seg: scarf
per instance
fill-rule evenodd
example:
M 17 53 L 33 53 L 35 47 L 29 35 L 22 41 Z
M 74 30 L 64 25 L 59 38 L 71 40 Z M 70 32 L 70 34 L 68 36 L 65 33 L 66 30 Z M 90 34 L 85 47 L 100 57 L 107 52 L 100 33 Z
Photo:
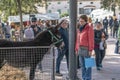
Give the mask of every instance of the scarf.
M 79 28 L 80 32 L 84 29 L 87 24 L 87 22 L 85 25 L 81 25 Z

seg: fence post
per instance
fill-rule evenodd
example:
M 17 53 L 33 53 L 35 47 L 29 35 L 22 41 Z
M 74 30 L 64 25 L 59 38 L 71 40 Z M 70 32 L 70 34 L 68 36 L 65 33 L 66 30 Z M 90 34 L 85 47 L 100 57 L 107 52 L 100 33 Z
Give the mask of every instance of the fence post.
M 53 49 L 51 51 L 53 55 L 52 57 L 53 59 L 52 63 L 53 61 L 52 65 L 53 63 L 52 70 L 52 78 L 51 76 L 52 79 L 50 80 L 55 80 L 55 47 L 50 48 Z

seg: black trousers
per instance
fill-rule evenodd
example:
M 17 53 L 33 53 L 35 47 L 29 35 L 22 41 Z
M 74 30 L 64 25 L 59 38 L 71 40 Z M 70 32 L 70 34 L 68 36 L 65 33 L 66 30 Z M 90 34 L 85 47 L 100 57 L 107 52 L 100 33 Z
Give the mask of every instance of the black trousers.
M 103 60 L 105 56 L 105 51 L 107 50 L 103 49 L 105 50 L 101 50 L 98 48 L 93 49 L 95 50 L 95 57 L 96 63 L 96 67 L 99 67 L 102 63 Z

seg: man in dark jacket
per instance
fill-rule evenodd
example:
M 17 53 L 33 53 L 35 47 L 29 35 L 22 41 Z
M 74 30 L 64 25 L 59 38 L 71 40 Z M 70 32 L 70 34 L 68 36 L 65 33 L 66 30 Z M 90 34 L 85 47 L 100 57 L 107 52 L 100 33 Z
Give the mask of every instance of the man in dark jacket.
M 119 26 L 119 22 L 117 21 L 117 17 L 114 21 L 113 26 L 113 38 L 116 37 L 117 39 L 118 30 Z
M 31 20 L 32 23 L 30 27 L 32 28 L 34 33 L 34 37 L 36 37 L 37 34 L 42 31 L 40 28 L 39 26 L 38 28 L 37 22 L 37 18 L 35 17 L 34 16 Z M 41 61 L 38 65 L 38 67 L 42 73 L 42 65 Z
M 110 34 L 112 37 L 113 29 L 113 21 L 114 21 L 111 15 L 110 17 L 109 24 L 110 30 Z
M 108 20 L 106 16 L 105 19 L 103 21 L 104 30 L 107 34 L 108 32 Z
M 37 25 L 37 18 L 35 17 L 34 16 L 31 20 L 32 23 L 30 27 L 32 28 L 34 33 L 34 38 L 41 30 Z

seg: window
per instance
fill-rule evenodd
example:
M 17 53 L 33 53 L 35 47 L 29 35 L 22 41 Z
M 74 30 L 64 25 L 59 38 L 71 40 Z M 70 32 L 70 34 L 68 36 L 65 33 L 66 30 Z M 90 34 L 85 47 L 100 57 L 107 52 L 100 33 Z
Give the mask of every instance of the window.
M 67 9 L 67 10 L 69 14 L 69 9 Z
M 81 4 L 83 3 L 78 3 Z
M 61 14 L 61 9 L 56 10 L 60 13 L 58 14 Z
M 51 8 L 54 9 L 54 7 Z
M 61 2 L 58 2 L 58 4 L 61 4 Z
M 67 6 L 63 7 L 66 8 L 67 8 Z
M 89 8 L 88 9 L 84 9 L 84 14 L 85 14 L 89 15 L 93 9 Z
M 83 8 L 79 8 L 79 14 L 84 14 L 84 9 Z
M 93 4 L 93 2 L 89 2 L 92 4 Z
M 51 13 L 53 11 L 49 10 L 48 9 L 48 13 Z

